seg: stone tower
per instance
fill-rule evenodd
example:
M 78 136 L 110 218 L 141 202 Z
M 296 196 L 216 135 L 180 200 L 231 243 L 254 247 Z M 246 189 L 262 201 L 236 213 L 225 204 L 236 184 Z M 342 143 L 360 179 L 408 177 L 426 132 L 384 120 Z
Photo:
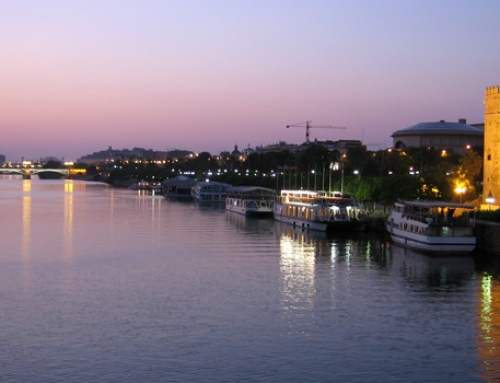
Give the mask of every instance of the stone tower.
M 485 102 L 484 141 L 484 155 L 483 178 L 483 204 L 489 193 L 496 200 L 495 205 L 498 205 L 500 201 L 500 91 L 499 86 L 491 86 L 486 89 Z

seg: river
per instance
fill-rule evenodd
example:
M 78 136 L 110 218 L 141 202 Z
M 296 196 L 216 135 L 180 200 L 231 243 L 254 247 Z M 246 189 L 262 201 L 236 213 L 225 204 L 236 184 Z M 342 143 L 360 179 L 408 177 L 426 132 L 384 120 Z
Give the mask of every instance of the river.
M 221 205 L 201 205 L 194 202 L 179 202 L 130 190 L 114 189 L 102 184 L 63 180 L 23 180 L 17 176 L 0 176 L 0 382 L 488 382 L 500 380 L 500 266 L 483 256 L 429 257 L 390 245 L 384 233 L 305 233 L 269 219 L 251 219 L 224 211 Z

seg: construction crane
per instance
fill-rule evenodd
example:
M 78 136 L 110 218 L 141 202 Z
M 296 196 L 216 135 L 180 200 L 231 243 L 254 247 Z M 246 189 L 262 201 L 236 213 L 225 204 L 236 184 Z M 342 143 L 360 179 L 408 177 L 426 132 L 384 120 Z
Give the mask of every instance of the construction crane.
M 348 129 L 345 127 L 337 127 L 328 125 L 326 126 L 317 126 L 311 125 L 311 121 L 305 121 L 307 122 L 303 122 L 295 124 L 287 125 L 286 128 L 295 127 L 299 127 L 306 128 L 306 143 L 309 144 L 310 142 L 310 129 L 313 128 L 320 128 L 341 129 Z

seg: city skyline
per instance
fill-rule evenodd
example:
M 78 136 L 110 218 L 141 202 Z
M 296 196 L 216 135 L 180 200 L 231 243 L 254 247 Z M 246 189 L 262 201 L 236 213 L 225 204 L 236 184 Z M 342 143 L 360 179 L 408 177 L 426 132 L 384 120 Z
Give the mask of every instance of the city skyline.
M 19 161 L 22 157 L 35 159 L 52 156 L 71 160 L 110 147 L 121 149 L 139 147 L 160 151 L 179 149 L 217 153 L 238 148 L 264 146 L 278 142 L 301 143 L 305 141 L 305 129 L 285 126 L 311 120 L 313 126 L 340 126 L 348 129 L 310 129 L 311 140 L 360 140 L 372 150 L 390 147 L 392 132 L 423 122 L 466 119 L 469 124 L 484 122 L 484 94 L 487 87 L 500 83 L 498 40 L 500 28 L 496 19 L 500 11 L 500 2 L 492 0 L 470 1 L 332 1 L 167 1 L 76 2 L 19 0 L 0 2 L 1 59 L 0 124 L 2 135 L 0 151 L 8 161 Z

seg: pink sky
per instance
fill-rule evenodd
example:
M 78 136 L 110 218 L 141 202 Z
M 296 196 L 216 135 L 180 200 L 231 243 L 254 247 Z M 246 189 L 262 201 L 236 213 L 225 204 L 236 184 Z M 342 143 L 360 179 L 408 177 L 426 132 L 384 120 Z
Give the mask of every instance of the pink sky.
M 311 129 L 311 139 L 360 139 L 373 150 L 392 146 L 391 133 L 420 122 L 466 118 L 469 123 L 484 122 L 484 88 L 500 83 L 500 52 L 498 48 L 500 3 L 496 0 L 475 2 L 466 0 L 352 1 L 245 1 L 39 1 L 8 0 L 0 2 L 0 127 L 1 131 L 0 154 L 6 155 L 8 161 L 53 156 L 70 160 L 111 146 L 117 149 L 140 147 L 156 150 L 182 149 L 217 153 L 231 148 L 272 144 L 282 140 L 292 143 L 303 143 L 306 132 L 301 128 L 286 129 L 285 125 L 310 120 L 315 125 L 346 126 L 347 130 Z

